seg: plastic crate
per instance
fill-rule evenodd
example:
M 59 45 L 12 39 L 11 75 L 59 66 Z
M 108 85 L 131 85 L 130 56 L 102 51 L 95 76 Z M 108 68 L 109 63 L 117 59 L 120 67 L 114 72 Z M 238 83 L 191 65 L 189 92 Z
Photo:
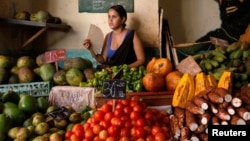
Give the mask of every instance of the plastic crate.
M 31 83 L 24 83 L 12 84 L 0 85 L 0 94 L 2 94 L 6 92 L 7 91 L 11 90 L 17 92 L 19 94 L 25 93 L 35 97 L 44 96 L 49 96 L 50 91 L 52 87 L 52 83 L 50 82 L 33 82 Z

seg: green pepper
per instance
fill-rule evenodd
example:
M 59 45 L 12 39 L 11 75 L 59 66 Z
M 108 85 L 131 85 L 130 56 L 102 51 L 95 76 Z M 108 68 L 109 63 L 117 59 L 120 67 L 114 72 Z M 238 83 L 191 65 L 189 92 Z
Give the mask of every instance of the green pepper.
M 134 82 L 133 85 L 133 91 L 137 92 L 141 92 L 143 89 L 143 85 L 142 80 L 138 80 Z

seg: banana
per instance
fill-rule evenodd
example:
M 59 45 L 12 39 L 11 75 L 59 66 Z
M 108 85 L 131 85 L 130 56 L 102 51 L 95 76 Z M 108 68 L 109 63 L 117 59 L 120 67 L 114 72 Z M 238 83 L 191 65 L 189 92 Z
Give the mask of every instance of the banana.
M 248 49 L 243 51 L 243 60 L 244 60 L 250 56 L 250 48 Z
M 220 63 L 224 62 L 225 58 L 224 60 L 224 57 L 219 56 L 215 56 L 211 59 L 214 60 Z
M 226 56 L 226 55 L 221 52 L 214 50 L 210 52 L 212 53 L 211 54 L 214 56 L 218 57 L 222 57 L 224 59 L 228 58 Z
M 217 68 L 219 66 L 219 62 L 218 62 L 215 60 L 208 59 L 205 61 L 207 61 L 214 67 L 212 68 Z
M 228 48 L 224 46 L 220 46 L 216 45 L 215 47 L 215 51 L 219 52 L 223 54 L 226 54 L 226 49 Z
M 230 53 L 238 49 L 239 47 L 240 49 L 241 44 L 242 43 L 238 41 L 236 42 L 235 42 L 231 44 L 227 47 L 226 52 Z
M 206 72 L 205 64 L 204 60 L 201 60 L 199 64 L 199 65 L 203 72 Z
M 195 61 L 200 61 L 203 57 L 205 55 L 201 54 L 196 54 L 192 56 Z
M 243 50 L 240 48 L 238 48 L 238 49 L 234 51 L 229 54 L 229 59 L 240 59 L 243 55 Z
M 209 62 L 210 61 L 204 60 L 205 62 L 205 68 L 207 71 L 211 71 L 213 69 L 213 65 Z

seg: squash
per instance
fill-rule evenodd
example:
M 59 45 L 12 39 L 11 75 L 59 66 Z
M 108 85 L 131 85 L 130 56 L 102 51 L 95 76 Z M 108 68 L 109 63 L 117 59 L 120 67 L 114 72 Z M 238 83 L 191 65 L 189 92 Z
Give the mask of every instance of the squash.
M 223 73 L 219 80 L 218 85 L 217 87 L 220 88 L 221 87 L 227 90 L 228 90 L 228 91 L 231 95 L 232 91 L 232 78 L 233 78 L 232 74 L 233 76 L 232 72 L 228 71 L 227 71 L 223 72 Z
M 207 74 L 207 88 L 208 86 L 217 87 L 218 83 L 214 76 L 210 74 Z
M 173 91 L 175 90 L 177 85 L 183 74 L 184 73 L 179 72 L 181 71 L 176 70 L 174 71 L 173 71 L 167 74 L 165 79 L 166 83 L 166 87 L 168 91 Z
M 156 92 L 164 90 L 165 86 L 165 81 L 164 76 L 163 78 L 160 74 L 152 72 L 150 72 L 146 74 L 142 79 L 143 85 L 146 91 L 152 92 Z
M 207 89 L 207 86 L 208 82 L 207 81 L 207 77 L 205 73 L 203 72 L 199 72 L 201 73 L 197 73 L 195 77 L 195 96 L 199 95 L 199 94 Z
M 167 58 L 157 58 L 153 57 L 149 63 L 148 63 L 146 68 L 147 70 L 147 72 L 151 72 L 158 73 L 164 77 L 169 73 L 172 71 L 173 71 L 173 65 L 171 61 Z
M 179 82 L 174 92 L 172 102 L 172 106 L 175 107 L 185 108 L 185 105 L 187 101 L 191 100 L 194 96 L 195 87 L 194 84 L 194 78 L 191 74 L 187 73 L 184 73 Z

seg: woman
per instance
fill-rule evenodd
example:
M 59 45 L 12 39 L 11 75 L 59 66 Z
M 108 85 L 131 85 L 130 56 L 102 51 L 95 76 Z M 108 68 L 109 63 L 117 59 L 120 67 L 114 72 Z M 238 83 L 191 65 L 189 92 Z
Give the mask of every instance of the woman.
M 115 6 L 110 7 L 108 11 L 108 21 L 109 27 L 113 30 L 105 36 L 102 50 L 101 54 L 95 54 L 91 47 L 91 43 L 90 39 L 85 39 L 83 43 L 83 46 L 88 49 L 89 49 L 92 55 L 96 60 L 98 62 L 102 64 L 102 65 L 115 66 L 125 64 L 129 65 L 129 67 L 138 67 L 144 64 L 145 60 L 145 56 L 143 46 L 140 39 L 134 30 L 127 29 L 126 27 L 127 13 L 123 6 L 119 5 L 115 5 Z

